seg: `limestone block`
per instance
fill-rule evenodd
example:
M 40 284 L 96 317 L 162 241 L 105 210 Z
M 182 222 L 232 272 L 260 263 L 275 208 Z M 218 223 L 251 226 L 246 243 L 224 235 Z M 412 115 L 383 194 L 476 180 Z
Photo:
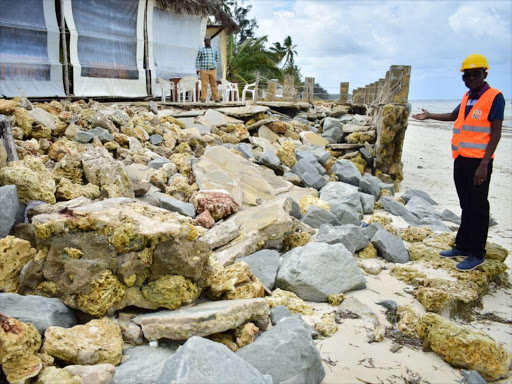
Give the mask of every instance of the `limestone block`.
M 209 286 L 207 290 L 207 295 L 213 299 L 224 299 L 228 300 L 257 298 L 264 296 L 264 287 L 260 280 L 254 275 L 247 263 L 243 262 L 239 262 L 226 267 L 214 270 L 212 276 L 208 278 L 209 282 Z
M 268 305 L 264 299 L 243 299 L 241 300 L 232 300 L 202 303 L 190 308 L 184 308 L 174 311 L 166 311 L 140 315 L 132 320 L 141 326 L 145 337 L 149 340 L 157 340 L 163 338 L 174 340 L 185 340 L 195 336 L 207 336 L 216 333 L 223 332 L 230 329 L 234 329 L 249 321 L 268 319 L 269 309 Z
M 51 327 L 46 330 L 45 335 L 45 339 L 42 351 L 56 358 L 72 364 L 87 365 L 108 363 L 116 366 L 121 362 L 123 342 L 119 325 L 106 318 L 99 320 L 93 320 L 83 325 L 79 325 L 69 329 L 57 327 Z

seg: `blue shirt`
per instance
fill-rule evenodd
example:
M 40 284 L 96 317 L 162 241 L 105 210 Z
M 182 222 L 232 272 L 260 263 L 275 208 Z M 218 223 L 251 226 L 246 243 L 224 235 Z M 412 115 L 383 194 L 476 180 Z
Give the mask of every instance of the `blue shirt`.
M 218 52 L 215 48 L 210 46 L 211 47 L 203 47 L 199 49 L 196 59 L 196 70 L 207 70 L 216 69 L 219 58 Z
M 495 98 L 492 105 L 488 118 L 489 121 L 500 120 L 504 120 L 505 100 L 503 94 L 498 94 Z M 465 111 L 465 117 L 467 117 L 477 100 L 491 87 L 486 83 L 484 87 L 480 91 L 476 93 L 472 93 L 470 92 L 468 100 Z M 460 103 L 452 113 L 458 115 L 460 108 Z

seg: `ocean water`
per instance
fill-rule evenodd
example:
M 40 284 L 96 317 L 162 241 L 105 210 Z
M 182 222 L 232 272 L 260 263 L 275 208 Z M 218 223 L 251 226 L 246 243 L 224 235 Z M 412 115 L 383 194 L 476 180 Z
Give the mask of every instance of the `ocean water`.
M 427 110 L 432 113 L 450 113 L 460 104 L 460 100 L 411 100 L 412 112 L 411 114 L 421 113 L 422 108 Z M 502 133 L 507 136 L 512 135 L 512 99 L 506 100 L 503 128 Z M 436 127 L 441 128 L 452 129 L 453 123 L 449 122 L 436 122 Z M 411 118 L 410 116 L 409 121 L 419 122 Z M 433 120 L 429 120 L 430 125 L 432 125 Z

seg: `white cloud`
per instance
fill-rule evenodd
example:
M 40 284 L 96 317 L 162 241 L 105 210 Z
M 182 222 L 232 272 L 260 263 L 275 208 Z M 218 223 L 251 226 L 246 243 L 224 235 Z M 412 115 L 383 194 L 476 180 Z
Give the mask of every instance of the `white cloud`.
M 492 68 L 501 69 L 502 73 L 495 73 L 493 80 L 504 84 L 497 84 L 508 96 L 512 91 L 510 69 L 512 57 L 511 23 L 512 5 L 511 1 L 479 2 L 449 1 L 367 1 L 301 0 L 277 1 L 267 0 L 249 0 L 244 3 L 253 5 L 251 16 L 257 18 L 260 27 L 257 34 L 269 36 L 269 42 L 282 41 L 289 35 L 297 46 L 298 55 L 296 61 L 305 76 L 313 76 L 327 90 L 335 94 L 340 81 L 350 81 L 352 89 L 372 82 L 383 76 L 391 64 L 412 65 L 411 98 L 434 97 L 433 92 L 438 92 L 438 98 L 458 98 L 463 88 L 458 70 L 461 62 L 466 55 L 477 52 L 487 55 Z M 460 88 L 452 85 L 460 83 Z M 509 71 L 503 70 L 508 65 Z

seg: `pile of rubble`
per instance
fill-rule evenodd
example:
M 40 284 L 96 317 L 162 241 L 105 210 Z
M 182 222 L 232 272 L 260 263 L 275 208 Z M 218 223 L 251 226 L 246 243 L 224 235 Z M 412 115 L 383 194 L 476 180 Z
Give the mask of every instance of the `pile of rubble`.
M 10 120 L 19 160 L 8 162 L 0 142 L 0 275 L 0 339 L 0 365 L 9 383 L 101 383 L 236 382 L 272 383 L 291 382 L 321 383 L 326 373 L 313 340 L 337 333 L 341 318 L 361 307 L 343 296 L 346 292 L 366 289 L 366 276 L 379 274 L 383 268 L 392 268 L 393 276 L 412 285 L 411 292 L 427 311 L 452 316 L 471 316 L 471 309 L 492 284 L 505 282 L 507 250 L 489 244 L 489 261 L 482 270 L 461 274 L 454 269 L 452 260 L 440 260 L 436 254 L 454 241 L 448 222 L 457 223 L 458 217 L 449 211 L 438 212 L 429 196 L 413 189 L 400 198 L 394 196 L 402 176 L 400 158 L 408 113 L 402 106 L 386 105 L 374 120 L 367 118 L 361 107 L 339 106 L 331 110 L 321 106 L 289 116 L 264 106 L 183 111 L 158 108 L 156 104 L 112 105 L 80 101 L 31 104 L 27 99 L 0 100 L 0 112 Z M 450 348 L 439 334 L 458 325 L 436 315 L 420 315 L 399 307 L 396 331 L 430 341 L 433 350 L 450 364 L 478 371 L 488 380 L 507 376 L 511 355 L 489 337 L 468 329 L 452 339 L 459 349 Z M 362 311 L 370 325 L 369 342 L 383 341 L 387 332 L 371 313 Z M 309 302 L 326 302 L 338 310 L 318 317 Z M 446 270 L 446 279 L 427 279 L 423 266 Z M 392 225 L 399 216 L 405 226 Z

